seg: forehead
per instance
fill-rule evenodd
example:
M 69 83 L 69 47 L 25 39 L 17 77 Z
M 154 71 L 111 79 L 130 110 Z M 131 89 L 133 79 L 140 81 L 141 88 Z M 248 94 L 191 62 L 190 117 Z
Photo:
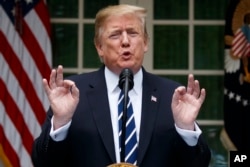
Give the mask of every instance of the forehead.
M 136 15 L 132 14 L 129 14 L 125 15 L 114 15 L 110 16 L 106 19 L 104 24 L 104 28 L 123 28 L 127 27 L 132 28 L 142 28 L 142 23 L 141 21 Z

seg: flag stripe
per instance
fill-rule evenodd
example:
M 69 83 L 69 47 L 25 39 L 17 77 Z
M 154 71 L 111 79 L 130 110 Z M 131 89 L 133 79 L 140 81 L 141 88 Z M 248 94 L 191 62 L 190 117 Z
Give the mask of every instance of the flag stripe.
M 51 37 L 51 33 L 50 20 L 49 13 L 48 12 L 44 12 L 45 9 L 46 11 L 46 5 L 44 1 L 43 0 L 39 2 L 34 9 L 35 9 L 36 13 L 38 14 L 41 21 L 44 26 L 42 26 L 46 29 L 48 36 L 49 39 Z M 51 61 L 50 57 L 46 56 L 50 59 L 48 59 L 49 63 Z
M 47 78 L 50 73 L 50 69 L 48 63 L 42 50 L 37 40 L 33 34 L 33 33 L 27 24 L 26 21 L 23 21 L 23 35 L 21 35 L 21 37 L 25 46 L 26 46 L 28 50 L 33 58 L 34 62 L 35 62 L 37 67 L 40 72 L 43 72 L 48 75 L 46 76 Z M 29 22 L 36 23 L 35 20 L 32 20 Z M 28 36 L 24 34 L 29 34 L 29 36 Z M 42 38 L 42 36 L 39 37 Z
M 13 74 L 7 63 L 3 57 L 1 53 L 0 55 L 0 65 L 2 68 L 0 78 L 1 78 L 5 81 L 8 91 L 13 99 L 16 99 L 16 103 L 18 107 L 24 118 L 26 125 L 29 126 L 30 131 L 33 137 L 34 138 L 35 138 L 39 135 L 40 131 L 40 125 L 37 121 L 35 114 L 34 116 L 34 112 L 31 108 L 28 101 L 25 97 L 25 95 L 22 89 L 19 85 L 18 81 Z
M 237 30 L 235 37 L 232 42 L 232 49 L 231 47 L 233 54 L 234 55 L 238 57 L 247 56 L 248 56 L 249 52 L 248 50 L 248 46 L 249 44 L 247 39 L 241 30 L 242 29 Z
M 12 122 L 15 122 L 15 126 L 17 130 L 18 130 L 20 134 L 25 134 L 25 136 L 22 136 L 22 142 L 26 149 L 27 149 L 30 153 L 32 149 L 30 144 L 28 144 L 33 142 L 33 138 L 29 131 L 29 129 L 26 124 L 24 124 L 23 116 L 22 115 L 17 106 L 15 102 L 7 91 L 7 89 L 4 83 L 1 78 L 0 83 L 0 90 L 3 90 L 0 96 L 0 98 L 4 105 L 6 109 L 6 112 L 9 116 Z M 14 111 L 16 112 L 13 112 Z
M 17 58 L 13 51 L 11 46 L 8 43 L 8 42 L 1 32 L 0 33 L 0 39 L 4 41 L 4 45 L 0 46 L 0 51 L 2 52 L 9 53 L 7 54 L 3 54 L 4 57 L 9 64 L 10 68 L 11 66 L 12 71 L 17 78 L 19 78 L 19 83 L 23 90 L 25 90 L 26 97 L 29 101 L 32 108 L 35 113 L 36 116 L 39 123 L 42 124 L 44 121 L 45 117 L 45 113 L 43 109 L 43 106 L 41 102 L 38 98 L 35 90 L 26 73 L 23 69 L 22 64 Z M 21 76 L 23 77 L 18 77 Z
M 30 31 L 32 31 L 32 33 L 34 36 L 35 40 L 39 45 L 40 48 L 41 46 L 41 54 L 46 60 L 44 61 L 48 62 L 45 64 L 51 64 L 51 59 L 50 61 L 49 55 L 51 55 L 52 54 L 47 52 L 51 50 L 51 47 L 49 37 L 47 31 L 43 25 L 43 24 L 40 19 L 36 12 L 32 10 L 31 12 L 30 10 L 30 14 L 25 17 L 25 20 Z M 51 71 L 47 71 L 49 75 L 49 73 Z M 28 40 L 30 40 L 29 38 Z M 38 39 L 40 40 L 37 40 Z
M 13 122 L 6 113 L 7 109 L 4 109 L 4 107 L 0 101 L 0 108 L 6 112 L 1 112 L 0 114 L 0 118 L 2 118 L 1 122 L 5 123 L 4 124 L 4 126 L 2 125 L 4 127 L 3 132 L 4 133 L 7 140 L 5 140 L 4 147 L 10 145 L 9 147 L 5 149 L 5 152 L 11 151 L 8 156 L 13 167 L 19 167 L 17 166 L 26 167 L 31 167 L 32 165 L 31 159 L 29 154 L 22 144 L 21 146 L 20 144 L 21 143 L 21 137 L 25 136 L 24 135 L 20 135 L 16 129 L 15 127 L 15 123 L 14 125 Z M 15 155 L 18 155 L 18 159 L 16 160 Z M 14 159 L 12 159 L 12 154 L 13 156 Z M 19 165 L 14 165 L 16 164 L 21 164 Z M 14 150 L 15 152 L 15 153 L 13 152 Z

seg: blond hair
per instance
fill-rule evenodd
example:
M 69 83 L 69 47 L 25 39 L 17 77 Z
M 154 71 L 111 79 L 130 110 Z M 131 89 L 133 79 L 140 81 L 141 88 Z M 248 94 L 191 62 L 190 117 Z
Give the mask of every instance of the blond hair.
M 99 44 L 100 42 L 100 35 L 102 31 L 103 26 L 107 18 L 114 15 L 118 16 L 121 15 L 133 14 L 138 17 L 141 21 L 144 32 L 144 36 L 146 40 L 148 37 L 145 20 L 146 14 L 146 9 L 141 7 L 132 5 L 125 4 L 121 4 L 119 5 L 115 5 L 109 6 L 100 10 L 96 15 L 95 24 L 95 35 L 94 40 L 95 44 Z

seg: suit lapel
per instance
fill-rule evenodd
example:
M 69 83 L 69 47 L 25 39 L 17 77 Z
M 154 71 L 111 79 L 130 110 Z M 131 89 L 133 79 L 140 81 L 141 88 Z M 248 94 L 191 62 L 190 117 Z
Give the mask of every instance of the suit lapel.
M 149 78 L 149 75 L 143 69 L 143 83 L 142 108 L 141 119 L 140 136 L 139 147 L 138 164 L 140 167 L 140 164 L 147 150 L 148 146 L 150 142 L 153 131 L 157 113 L 157 109 L 159 98 L 159 96 L 157 90 L 155 86 L 152 82 L 152 78 Z
M 91 88 L 87 95 L 91 106 L 92 107 L 93 115 L 98 131 L 102 139 L 104 145 L 109 155 L 113 162 L 116 162 L 115 152 L 112 127 L 111 120 L 110 111 L 107 93 L 107 89 L 104 74 L 104 68 L 101 68 L 98 72 L 96 77 L 93 78 L 90 82 L 90 86 Z

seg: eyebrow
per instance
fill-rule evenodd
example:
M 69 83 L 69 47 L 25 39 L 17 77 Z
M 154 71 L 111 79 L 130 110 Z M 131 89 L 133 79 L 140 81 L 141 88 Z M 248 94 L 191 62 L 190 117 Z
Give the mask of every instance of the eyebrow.
M 119 32 L 124 30 L 119 28 L 118 28 L 114 28 L 108 32 L 111 32 L 109 33 L 115 32 Z M 132 27 L 129 27 L 125 28 L 125 31 L 138 31 L 136 28 Z

